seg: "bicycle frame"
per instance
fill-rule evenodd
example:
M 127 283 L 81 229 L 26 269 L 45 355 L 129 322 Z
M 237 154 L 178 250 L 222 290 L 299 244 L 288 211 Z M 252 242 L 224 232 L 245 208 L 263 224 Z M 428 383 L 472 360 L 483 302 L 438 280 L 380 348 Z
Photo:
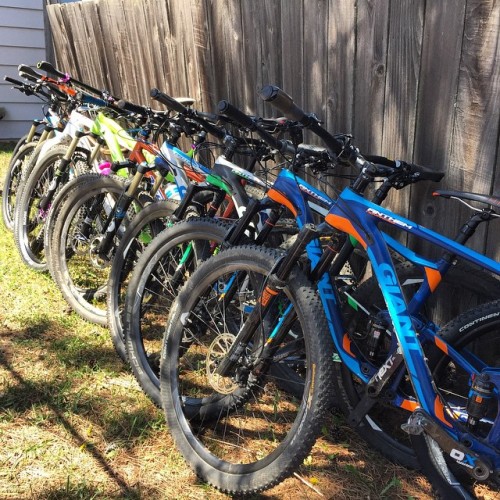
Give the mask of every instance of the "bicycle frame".
M 389 356 L 385 364 L 368 374 L 362 371 L 359 359 L 350 350 L 350 343 L 344 332 L 340 307 L 329 274 L 325 273 L 317 284 L 332 336 L 340 359 L 350 371 L 366 383 L 378 376 L 380 380 L 397 365 L 398 353 L 405 363 L 418 401 L 413 402 L 397 398 L 394 403 L 411 411 L 418 406 L 429 416 L 458 444 L 465 436 L 472 443 L 469 454 L 458 450 L 454 458 L 473 467 L 479 459 L 476 454 L 487 457 L 494 469 L 500 468 L 500 456 L 498 449 L 500 438 L 500 420 L 498 416 L 485 442 L 475 439 L 460 425 L 461 417 L 445 407 L 434 386 L 414 324 L 412 313 L 416 312 L 433 290 L 437 287 L 446 268 L 442 260 L 431 261 L 405 249 L 392 238 L 386 235 L 378 226 L 383 221 L 486 269 L 500 275 L 500 264 L 489 258 L 454 241 L 370 202 L 347 187 L 331 208 L 325 219 L 329 225 L 354 237 L 366 250 L 382 292 L 399 345 Z M 388 248 L 402 252 L 407 259 L 424 268 L 426 278 L 410 304 L 411 308 L 406 304 Z M 436 346 L 470 374 L 487 373 L 494 385 L 497 397 L 500 389 L 500 369 L 487 367 L 476 359 L 466 359 L 436 335 L 432 329 L 427 328 L 422 331 Z M 307 247 L 308 254 L 313 264 L 317 263 L 320 257 L 317 242 L 313 241 Z

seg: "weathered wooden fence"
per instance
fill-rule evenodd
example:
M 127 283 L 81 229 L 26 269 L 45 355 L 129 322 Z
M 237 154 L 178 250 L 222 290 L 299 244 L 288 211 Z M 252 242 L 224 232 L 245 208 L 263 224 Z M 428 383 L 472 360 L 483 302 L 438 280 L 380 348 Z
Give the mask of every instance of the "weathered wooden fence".
M 447 172 L 441 187 L 500 195 L 498 155 L 500 96 L 500 0 L 106 0 L 91 0 L 80 3 L 47 6 L 57 65 L 81 79 L 137 103 L 148 104 L 150 87 L 157 87 L 174 96 L 188 95 L 197 98 L 197 108 L 213 112 L 219 99 L 227 99 L 249 112 L 270 116 L 273 110 L 258 99 L 256 91 L 266 83 L 281 85 L 305 110 L 315 112 L 332 131 L 352 133 L 361 151 L 410 160 Z M 435 186 L 414 186 L 390 198 L 390 207 L 426 225 L 452 236 L 467 213 L 454 202 L 439 200 L 430 196 Z M 500 258 L 498 226 L 493 222 L 488 231 L 484 227 L 475 238 L 474 247 Z

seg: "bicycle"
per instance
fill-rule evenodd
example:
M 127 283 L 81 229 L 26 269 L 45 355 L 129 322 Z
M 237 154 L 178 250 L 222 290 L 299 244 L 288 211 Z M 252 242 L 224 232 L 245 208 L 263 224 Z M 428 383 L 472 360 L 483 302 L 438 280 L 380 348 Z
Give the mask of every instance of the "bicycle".
M 43 113 L 44 117 L 33 121 L 27 134 L 16 143 L 5 177 L 2 201 L 2 211 L 4 224 L 8 230 L 13 231 L 14 223 L 14 214 L 16 203 L 19 197 L 29 164 L 37 158 L 43 144 L 57 131 L 62 120 L 69 110 L 67 106 L 67 96 L 61 92 L 55 85 L 45 82 L 40 82 L 30 73 L 26 73 L 27 68 L 21 64 L 20 68 L 24 69 L 20 74 L 30 81 L 26 83 L 7 77 L 4 79 L 14 85 L 14 88 L 28 95 L 35 95 L 47 105 L 47 109 Z
M 274 87 L 266 87 L 261 93 L 287 116 L 308 126 L 322 137 L 331 151 L 361 169 L 354 184 L 341 192 L 325 218 L 328 225 L 353 237 L 366 251 L 387 306 L 378 319 L 386 321 L 382 324 L 375 323 L 369 335 L 372 346 L 354 341 L 347 332 L 338 292 L 327 271 L 335 256 L 333 252 L 322 251 L 316 228 L 310 224 L 303 226 L 293 247 L 283 255 L 266 249 L 248 246 L 224 251 L 203 263 L 187 282 L 171 309 L 161 359 L 161 391 L 167 421 L 179 449 L 198 475 L 221 490 L 234 493 L 256 492 L 275 484 L 288 475 L 302 462 L 317 437 L 334 390 L 352 425 L 363 420 L 377 401 L 383 398 L 413 415 L 405 429 L 412 434 L 425 433 L 428 438 L 422 446 L 432 455 L 427 442 L 436 442 L 456 465 L 480 480 L 498 476 L 500 458 L 496 420 L 478 419 L 490 432 L 476 436 L 478 428 L 470 421 L 465 431 L 463 422 L 469 418 L 464 404 L 450 409 L 447 396 L 434 385 L 424 349 L 436 349 L 447 354 L 467 375 L 489 374 L 488 397 L 498 400 L 499 374 L 476 358 L 466 356 L 468 349 L 438 335 L 436 325 L 417 313 L 458 257 L 499 275 L 500 264 L 462 245 L 474 230 L 454 241 L 419 225 L 365 199 L 361 194 L 374 178 L 386 175 L 392 167 L 369 162 L 353 148 L 347 149 L 319 125 L 314 116 L 305 114 L 286 94 Z M 281 393 L 275 385 L 265 386 L 265 376 L 282 341 L 291 330 L 302 332 L 304 356 L 304 393 L 300 399 Z M 399 253 L 422 269 L 424 281 L 407 306 L 389 248 Z M 427 241 L 443 250 L 443 257 L 433 261 L 410 251 L 378 227 L 382 222 Z M 489 205 L 474 219 L 476 226 L 497 216 L 494 209 L 500 207 L 500 201 L 488 196 L 439 192 L 443 195 L 478 201 Z M 343 384 L 354 376 L 364 388 L 363 396 L 353 408 Z M 446 482 L 438 486 L 447 494 L 467 495 L 462 487 Z M 311 270 L 296 265 L 305 251 Z M 481 406 L 475 396 L 481 392 L 477 387 L 469 398 Z M 382 354 L 386 348 L 383 362 L 372 353 Z M 245 409 L 252 417 L 246 421 Z M 421 450 L 414 448 L 420 458 Z

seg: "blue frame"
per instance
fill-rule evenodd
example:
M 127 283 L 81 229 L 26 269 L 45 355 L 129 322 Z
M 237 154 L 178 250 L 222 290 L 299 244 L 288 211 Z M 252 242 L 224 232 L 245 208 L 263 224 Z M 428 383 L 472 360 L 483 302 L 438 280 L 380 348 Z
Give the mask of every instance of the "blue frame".
M 437 326 L 430 324 L 422 324 L 415 315 L 432 292 L 434 284 L 425 279 L 410 302 L 406 304 L 389 250 L 390 247 L 407 259 L 423 269 L 423 274 L 431 273 L 437 283 L 451 265 L 443 258 L 433 261 L 425 258 L 406 248 L 377 227 L 382 221 L 455 254 L 496 274 L 500 274 L 500 264 L 471 249 L 369 201 L 349 188 L 345 188 L 335 201 L 288 170 L 282 170 L 268 194 L 271 199 L 285 204 L 294 211 L 299 227 L 313 222 L 311 206 L 318 202 L 323 207 L 330 207 L 324 219 L 331 226 L 352 236 L 365 248 L 380 286 L 397 339 L 389 356 L 393 355 L 399 343 L 417 398 L 416 403 L 458 442 L 465 434 L 459 423 L 464 419 L 459 415 L 451 415 L 443 410 L 443 404 L 433 388 L 432 381 L 414 325 L 418 327 L 423 340 L 444 346 L 449 357 L 471 374 L 488 373 L 495 386 L 497 401 L 500 390 L 500 369 L 489 368 L 476 359 L 466 359 L 441 339 L 437 342 Z M 367 375 L 361 369 L 360 358 L 345 348 L 342 314 L 333 282 L 329 273 L 323 273 L 317 285 L 331 334 L 341 360 L 353 374 L 366 384 L 380 368 L 374 367 Z M 471 450 L 482 456 L 486 456 L 495 469 L 500 468 L 500 455 L 498 451 L 500 440 L 500 419 L 496 418 L 486 441 L 472 440 Z M 312 268 L 319 262 L 322 252 L 319 240 L 313 239 L 306 248 Z M 399 395 L 392 401 L 394 405 L 401 406 L 405 399 Z M 472 455 L 464 457 L 469 464 L 474 464 L 476 458 Z M 392 385 L 397 386 L 397 379 Z
M 475 263 L 496 274 L 500 274 L 500 264 L 493 260 L 452 240 L 368 201 L 347 187 L 331 208 L 325 219 L 331 226 L 346 232 L 357 238 L 366 250 L 382 292 L 419 404 L 453 439 L 459 441 L 465 434 L 459 423 L 461 417 L 444 412 L 438 415 L 439 397 L 433 389 L 432 381 L 418 337 L 412 322 L 413 318 L 405 301 L 389 251 L 389 246 L 397 251 L 402 247 L 377 227 L 383 221 L 457 255 L 468 261 Z M 362 374 L 359 363 L 348 354 L 341 343 L 343 335 L 340 310 L 335 298 L 330 296 L 329 276 L 325 275 L 318 285 L 333 339 L 341 359 L 355 375 L 366 382 L 370 379 Z M 496 469 L 500 466 L 500 454 L 493 449 L 498 447 L 500 434 L 500 419 L 497 418 L 485 443 L 472 438 L 471 450 L 479 454 L 485 454 Z M 500 370 L 472 364 L 446 343 L 448 356 L 470 373 L 488 372 L 495 386 L 497 399 L 500 386 Z M 447 268 L 442 259 L 434 262 L 423 259 L 415 254 L 406 253 L 404 257 L 421 266 L 424 261 L 427 266 L 441 274 Z M 416 311 L 428 294 L 429 282 L 425 282 L 410 303 L 412 310 Z M 435 336 L 435 332 L 424 329 L 425 335 Z M 474 463 L 474 456 L 469 456 L 469 463 Z M 470 440 L 472 435 L 466 434 Z

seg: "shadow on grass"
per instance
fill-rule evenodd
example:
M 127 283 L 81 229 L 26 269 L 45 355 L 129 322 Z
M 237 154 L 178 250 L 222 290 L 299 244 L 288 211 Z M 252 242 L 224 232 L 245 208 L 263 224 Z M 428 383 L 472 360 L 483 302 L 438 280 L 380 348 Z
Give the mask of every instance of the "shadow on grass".
M 66 328 L 56 321 L 40 317 L 35 321 L 28 322 L 20 331 L 6 330 L 0 331 L 0 339 L 7 339 L 17 345 L 35 344 L 45 351 L 54 353 L 59 361 L 66 366 L 76 369 L 87 368 L 97 368 L 114 372 L 120 372 L 127 371 L 127 367 L 121 360 L 110 342 L 106 345 L 99 345 L 93 338 L 91 342 L 77 334 L 69 333 Z
M 70 410 L 74 413 L 79 413 L 84 409 L 94 409 L 92 398 L 84 398 L 88 401 L 79 401 L 79 407 L 74 407 L 75 402 L 68 397 L 68 391 L 71 383 L 66 379 L 56 380 L 46 380 L 42 382 L 36 382 L 28 380 L 13 367 L 3 352 L 0 352 L 0 364 L 10 375 L 17 384 L 7 388 L 0 396 L 0 410 L 13 410 L 20 413 L 30 410 L 35 405 L 42 405 L 48 408 L 55 416 L 57 420 L 72 437 L 74 442 L 77 447 L 85 446 L 86 450 L 100 466 L 121 491 L 115 498 L 138 498 L 137 492 L 129 486 L 117 471 L 112 468 L 104 456 L 94 446 L 86 446 L 88 440 L 71 424 L 65 416 L 66 411 Z M 93 498 L 93 495 L 81 495 L 76 491 L 69 491 L 73 494 L 68 497 L 68 484 L 65 488 L 46 492 L 45 498 Z M 93 414 L 95 421 L 101 423 L 99 415 Z
M 102 386 L 102 377 L 93 379 L 93 374 L 85 370 L 91 363 L 97 372 L 105 366 L 116 372 L 124 369 L 112 348 L 88 346 L 82 339 L 70 334 L 54 332 L 50 321 L 32 325 L 22 332 L 8 332 L 9 340 L 3 344 L 10 349 L 0 351 L 0 366 L 10 373 L 12 383 L 0 395 L 0 409 L 20 414 L 27 413 L 38 407 L 49 410 L 68 433 L 77 447 L 83 446 L 87 452 L 117 486 L 117 495 L 106 493 L 106 498 L 140 499 L 142 495 L 138 485 L 129 486 L 123 477 L 111 466 L 106 458 L 84 433 L 78 431 L 70 422 L 71 415 L 80 415 L 100 429 L 105 440 L 118 443 L 121 448 L 132 449 L 141 440 L 165 425 L 162 413 L 143 397 L 141 401 L 131 401 L 130 393 L 110 393 L 109 399 L 101 392 L 108 390 L 107 385 Z M 299 474 L 349 478 L 350 487 L 359 496 L 397 493 L 400 489 L 399 482 L 391 483 L 393 475 L 387 476 L 374 471 L 371 464 L 381 464 L 386 462 L 368 449 L 352 430 L 344 431 L 346 426 L 342 418 L 332 415 L 326 426 L 327 430 L 322 437 L 328 442 L 327 449 L 315 451 L 317 459 L 309 466 L 302 466 Z M 46 358 L 41 361 L 48 366 L 52 363 L 56 363 L 51 379 L 29 380 L 29 372 L 21 373 L 16 364 L 16 359 L 30 359 L 29 349 L 33 348 L 33 342 Z M 103 494 L 98 487 L 85 483 L 52 486 L 43 493 L 43 497 L 51 499 L 68 498 L 98 498 Z M 334 446 L 346 448 L 356 454 L 356 459 L 336 454 Z M 83 385 L 75 373 L 89 378 Z M 403 476 L 412 472 L 401 470 Z M 265 498 L 258 495 L 251 498 Z M 37 376 L 33 370 L 33 378 Z

